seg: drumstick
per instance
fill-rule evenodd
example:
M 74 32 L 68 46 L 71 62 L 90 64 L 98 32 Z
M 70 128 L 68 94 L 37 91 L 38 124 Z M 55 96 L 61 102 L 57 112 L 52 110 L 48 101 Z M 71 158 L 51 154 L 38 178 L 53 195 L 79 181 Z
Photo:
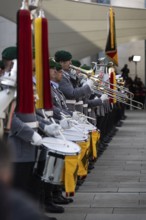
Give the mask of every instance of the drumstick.
M 68 118 L 72 123 L 72 128 L 73 127 L 77 129 L 79 131 L 84 132 L 84 130 L 83 129 L 78 127 L 79 123 L 76 121 L 76 125 L 75 123 L 73 123 L 75 120 L 73 120 L 70 118 Z M 61 112 L 62 117 L 65 119 L 67 118 L 65 114 L 64 114 Z M 73 135 L 72 134 L 72 136 L 73 136 Z
M 67 145 L 67 141 L 61 131 L 59 129 L 59 132 L 66 145 Z M 51 117 L 52 122 L 55 124 L 56 124 L 55 120 Z
M 33 172 L 34 174 L 36 170 L 38 165 L 39 159 L 42 149 L 38 148 L 37 157 L 33 168 Z
M 92 120 L 96 120 L 96 119 L 85 115 L 80 112 L 78 112 L 78 114 L 84 117 Z M 68 118 L 65 114 L 61 112 L 61 114 L 64 118 Z
M 81 128 L 78 127 L 78 124 L 80 127 L 81 124 L 76 121 L 76 124 L 72 123 L 72 127 L 73 127 L 82 132 L 85 134 L 85 129 Z M 66 119 L 67 118 L 66 115 L 61 112 L 62 117 Z M 68 118 L 71 122 L 75 121 L 70 118 Z M 87 124 L 91 124 L 87 121 L 86 122 Z
M 66 145 L 67 145 L 67 144 L 66 140 L 61 131 L 59 131 L 60 134 Z M 45 113 L 44 109 L 42 109 L 42 112 L 45 119 L 48 120 L 48 119 Z M 54 125 L 55 124 L 56 124 L 55 120 L 51 117 L 51 119 Z
M 81 113 L 79 113 L 80 115 L 84 117 L 92 120 L 96 120 L 96 119 L 85 115 Z

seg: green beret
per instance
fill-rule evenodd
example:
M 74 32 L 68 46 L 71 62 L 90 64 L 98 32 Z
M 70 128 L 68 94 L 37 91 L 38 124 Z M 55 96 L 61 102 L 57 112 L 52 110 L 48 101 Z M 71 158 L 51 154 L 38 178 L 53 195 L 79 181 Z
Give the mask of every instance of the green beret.
M 49 59 L 49 64 L 50 70 L 52 68 L 56 68 L 56 63 L 53 59 Z
M 3 69 L 5 68 L 4 64 L 2 60 L 0 60 L 0 69 L 4 70 Z
M 70 52 L 65 51 L 61 50 L 62 51 L 57 51 L 55 54 L 55 61 L 57 62 L 64 61 L 68 61 L 72 59 L 72 56 Z
M 5 48 L 2 52 L 2 59 L 9 60 L 17 59 L 17 47 L 7 47 L 9 48 Z
M 92 69 L 91 66 L 89 66 L 85 64 L 81 66 L 82 69 L 87 70 L 91 70 Z
M 62 66 L 58 63 L 53 60 L 54 59 L 49 59 L 49 64 L 50 68 L 56 68 L 57 72 L 58 71 L 62 69 Z
M 62 70 L 62 66 L 58 63 L 56 63 L 56 69 L 57 71 Z
M 72 60 L 72 65 L 77 66 L 75 67 L 80 67 L 81 66 L 81 62 L 77 60 Z

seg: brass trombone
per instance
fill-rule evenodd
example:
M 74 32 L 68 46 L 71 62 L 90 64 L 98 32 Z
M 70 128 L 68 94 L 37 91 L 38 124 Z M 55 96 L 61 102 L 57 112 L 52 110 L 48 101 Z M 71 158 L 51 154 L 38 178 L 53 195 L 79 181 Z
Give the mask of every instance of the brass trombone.
M 113 98 L 122 103 L 137 109 L 141 109 L 139 110 L 143 109 L 143 104 L 139 102 L 129 98 L 130 97 L 122 97 L 115 94 L 113 94 L 109 92 L 102 87 L 97 88 L 100 89 L 98 90 L 106 94 L 111 98 Z M 135 105 L 134 104 L 134 103 L 138 105 L 137 106 Z M 128 101 L 130 102 L 127 102 Z
M 104 81 L 97 76 L 93 76 L 93 70 L 85 70 L 79 67 L 73 66 L 75 65 L 70 65 L 70 68 L 75 70 L 79 70 L 81 73 L 85 74 L 87 78 L 89 78 L 95 82 L 95 89 L 96 89 L 108 95 L 109 97 L 114 98 L 118 101 L 122 103 L 133 107 L 134 108 L 141 109 L 143 108 L 143 104 L 137 101 L 133 100 L 134 96 L 135 95 L 126 88 L 126 87 L 113 84 L 109 82 L 105 81 Z M 109 87 L 112 86 L 116 87 L 116 90 Z

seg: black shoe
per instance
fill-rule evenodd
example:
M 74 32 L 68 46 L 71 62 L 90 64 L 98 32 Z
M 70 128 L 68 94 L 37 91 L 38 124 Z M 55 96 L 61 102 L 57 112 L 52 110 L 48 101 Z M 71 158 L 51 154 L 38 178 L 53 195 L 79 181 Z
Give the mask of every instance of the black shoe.
M 79 189 L 79 185 L 76 185 L 75 191 L 77 191 Z
M 127 117 L 128 116 L 124 115 L 121 117 L 121 120 L 125 120 Z
M 50 217 L 46 216 L 42 219 L 47 220 L 56 220 L 58 219 L 54 217 Z
M 77 186 L 81 186 L 83 184 L 84 180 L 79 180 L 81 179 L 77 180 Z
M 94 165 L 89 163 L 88 168 L 90 170 L 94 169 Z
M 101 142 L 101 146 L 106 147 L 108 147 L 108 143 L 103 141 Z
M 58 206 L 52 202 L 53 203 L 49 203 L 47 206 L 46 204 L 45 210 L 46 212 L 53 213 L 63 213 L 64 212 L 64 208 L 60 206 Z
M 67 198 L 62 195 L 61 196 L 62 198 L 66 200 L 70 203 L 72 203 L 74 200 L 71 198 Z
M 118 121 L 116 125 L 116 127 L 121 127 L 123 123 L 121 122 L 123 121 Z
M 55 198 L 53 198 L 53 202 L 56 204 L 63 205 L 69 204 L 69 201 L 61 195 L 59 197 Z

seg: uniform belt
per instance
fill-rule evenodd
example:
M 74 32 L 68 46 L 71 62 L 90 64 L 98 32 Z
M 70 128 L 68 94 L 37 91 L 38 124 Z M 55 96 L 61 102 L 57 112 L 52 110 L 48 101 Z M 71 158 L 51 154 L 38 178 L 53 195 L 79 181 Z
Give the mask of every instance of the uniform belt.
M 88 112 L 91 112 L 91 108 L 90 109 L 89 107 Z
M 76 104 L 76 100 L 66 100 L 66 104 Z
M 53 111 L 45 111 L 45 113 L 48 117 L 52 117 L 53 115 Z
M 83 105 L 83 101 L 79 101 L 75 103 L 77 104 L 75 105 Z
M 88 104 L 83 104 L 83 107 L 88 107 Z
M 39 126 L 39 125 L 38 121 L 34 122 L 30 122 L 24 123 L 27 125 L 32 128 L 38 128 Z

